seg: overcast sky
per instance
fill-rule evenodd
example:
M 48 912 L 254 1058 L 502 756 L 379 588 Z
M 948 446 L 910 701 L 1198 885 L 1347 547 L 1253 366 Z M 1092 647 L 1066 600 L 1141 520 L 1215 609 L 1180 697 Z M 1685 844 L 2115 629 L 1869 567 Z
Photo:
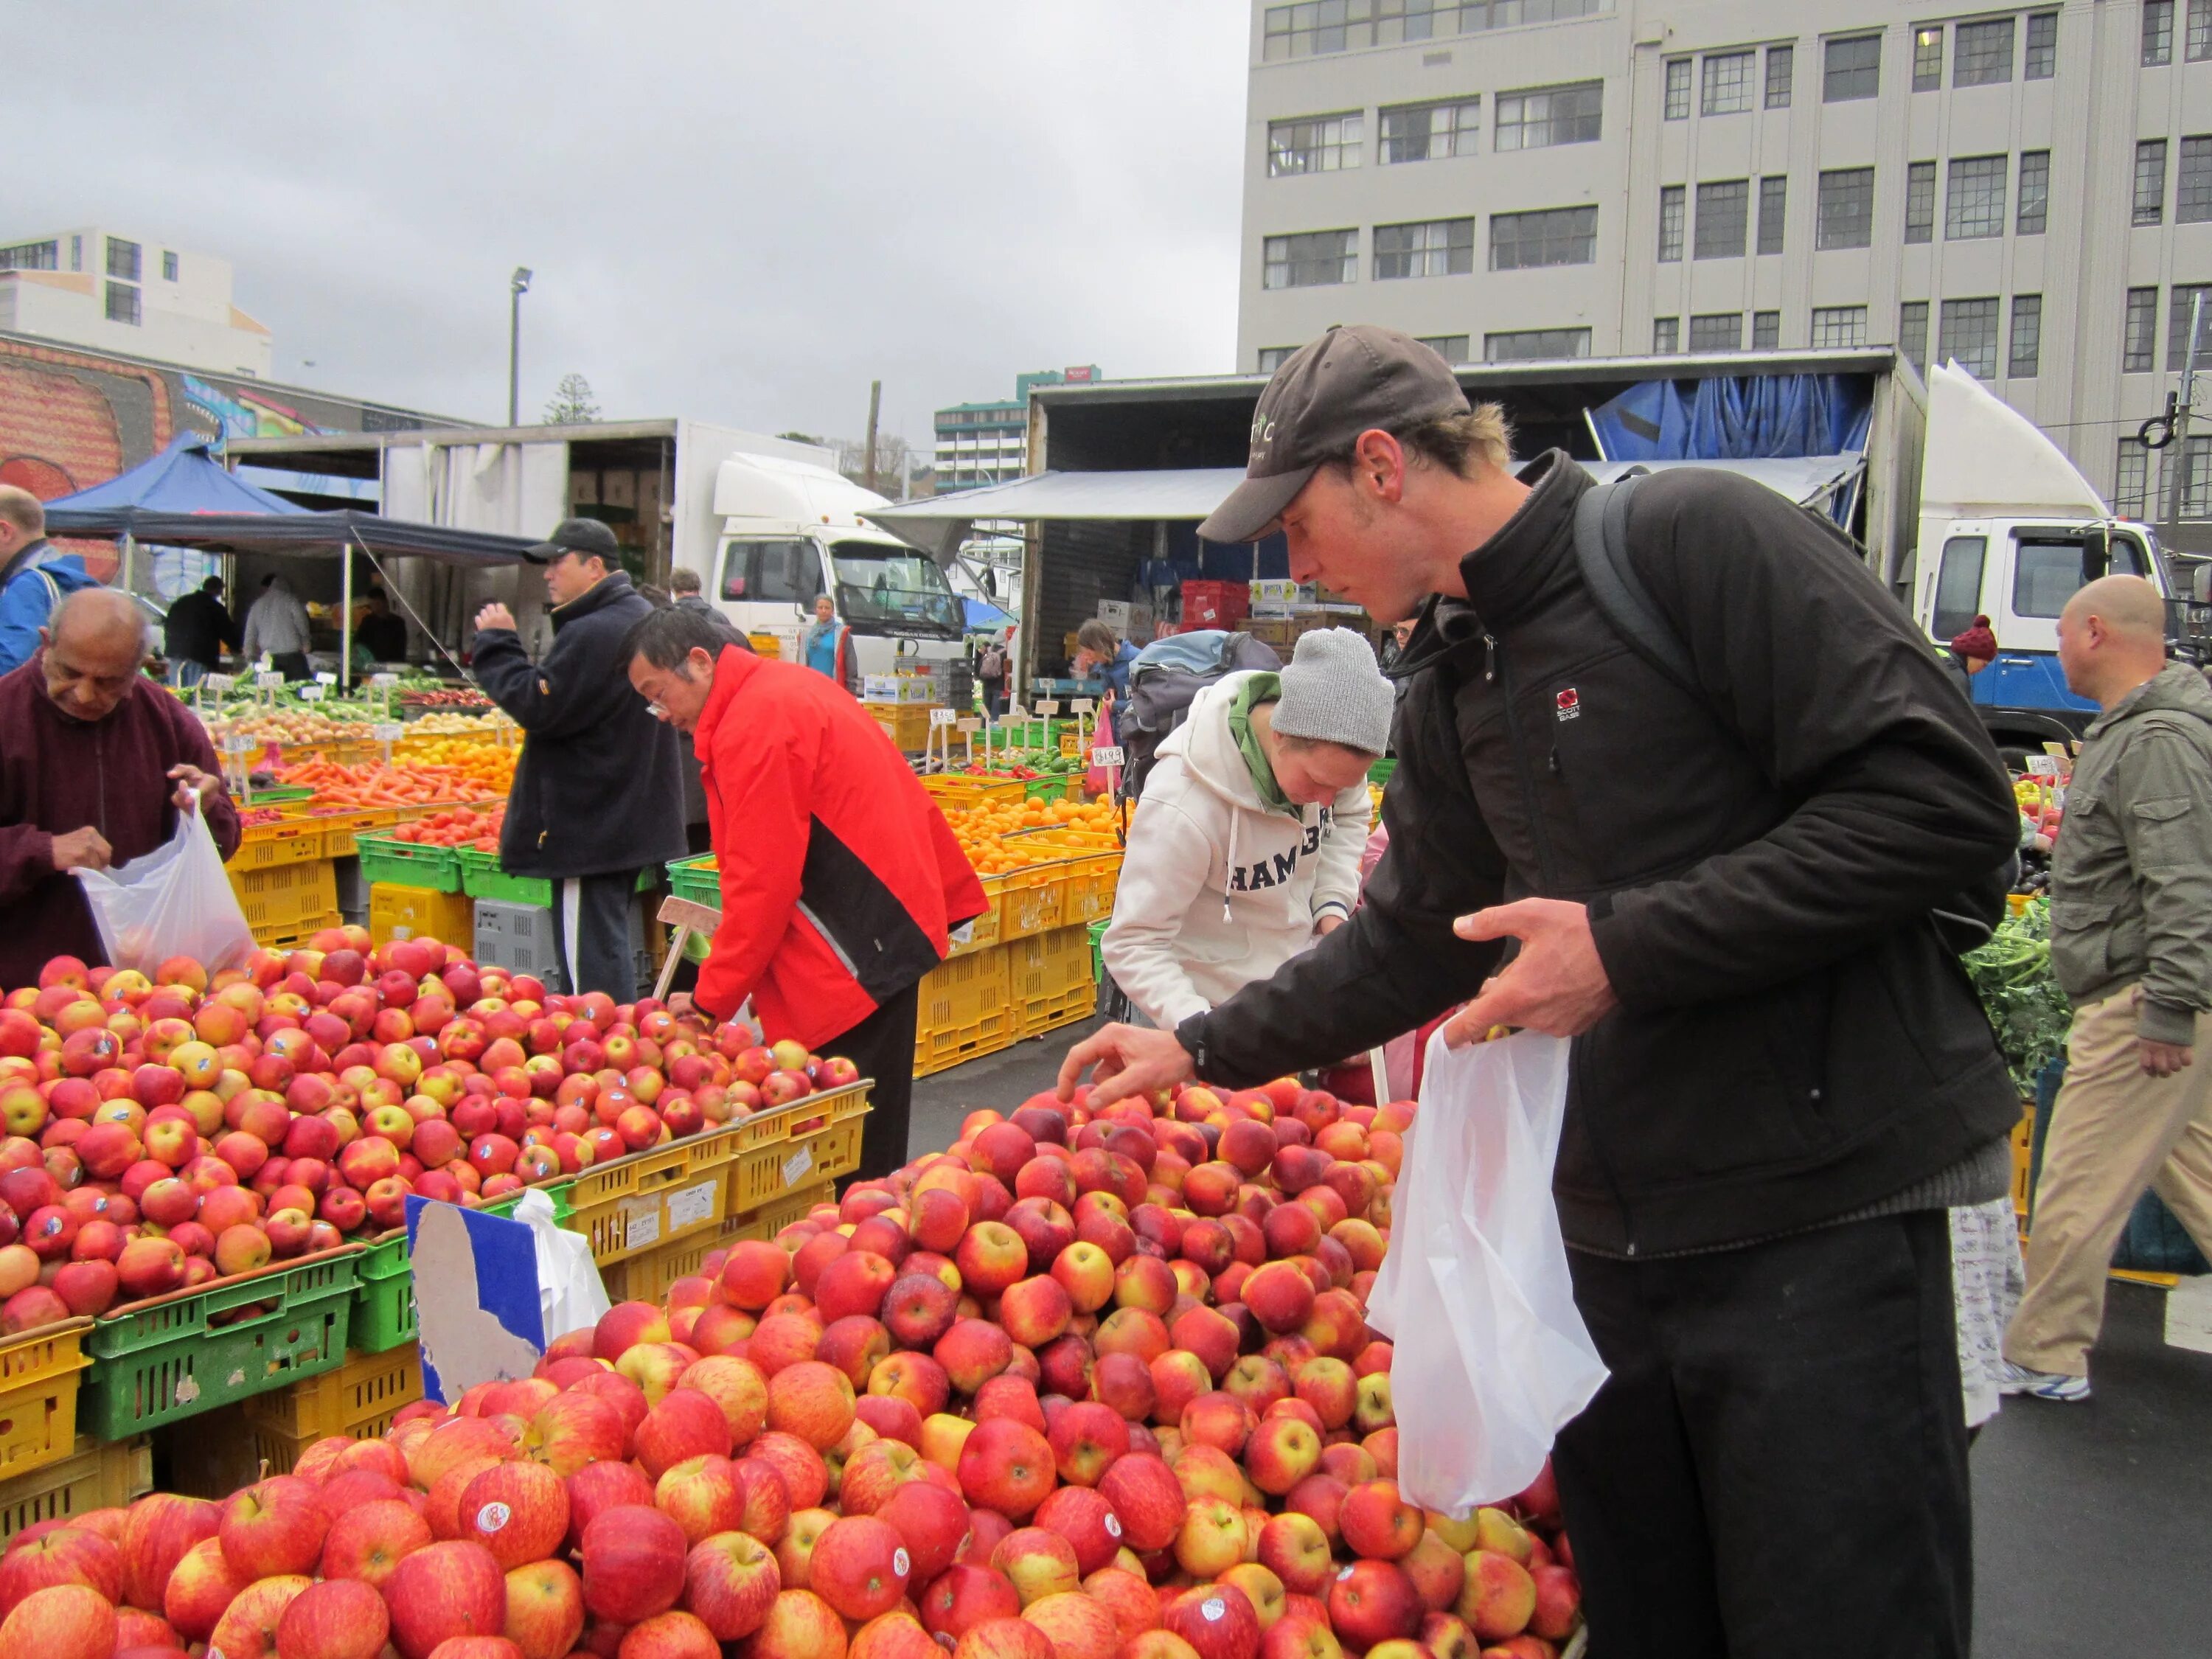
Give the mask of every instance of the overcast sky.
M 238 304 L 274 330 L 276 379 L 472 419 L 504 418 L 508 271 L 520 264 L 537 272 L 523 306 L 522 408 L 530 419 L 566 371 L 586 374 L 608 417 L 672 416 L 857 437 L 872 377 L 884 380 L 884 427 L 926 449 L 934 407 L 1008 395 L 1018 371 L 1095 362 L 1109 375 L 1224 372 L 1233 367 L 1239 175 L 1249 9 L 1243 0 L 368 0 L 342 5 L 202 0 L 183 7 L 92 0 L 0 0 L 9 72 L 0 242 L 91 223 L 233 261 Z

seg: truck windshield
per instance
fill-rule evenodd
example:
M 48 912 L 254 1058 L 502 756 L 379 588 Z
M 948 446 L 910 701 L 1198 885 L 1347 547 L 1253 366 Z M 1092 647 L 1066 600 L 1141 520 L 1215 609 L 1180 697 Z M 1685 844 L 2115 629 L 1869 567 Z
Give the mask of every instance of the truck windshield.
M 963 605 L 934 562 L 921 552 L 873 543 L 846 541 L 834 544 L 830 550 L 838 586 L 839 609 L 848 625 L 860 631 L 956 639 L 961 636 L 964 615 Z
M 2021 617 L 2057 618 L 2069 600 L 2084 584 L 2082 542 L 2077 538 L 2021 540 L 2015 566 L 2012 610 Z M 2148 576 L 2149 573 L 2142 546 L 2130 537 L 2115 534 L 2110 543 L 2110 574 Z

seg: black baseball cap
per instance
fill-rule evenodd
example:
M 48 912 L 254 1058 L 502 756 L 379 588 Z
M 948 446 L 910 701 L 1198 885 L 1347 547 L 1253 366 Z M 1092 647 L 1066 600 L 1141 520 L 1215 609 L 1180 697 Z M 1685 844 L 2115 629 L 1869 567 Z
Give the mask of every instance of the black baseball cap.
M 1437 351 L 1406 335 L 1375 325 L 1337 326 L 1295 353 L 1278 368 L 1259 398 L 1253 422 L 1247 477 L 1198 528 L 1200 537 L 1218 543 L 1248 543 L 1260 538 L 1297 495 L 1322 463 L 1346 455 L 1361 432 L 1372 428 L 1398 431 L 1426 420 L 1468 411 L 1470 405 L 1451 368 Z
M 562 521 L 549 539 L 525 550 L 522 556 L 532 564 L 547 564 L 570 552 L 584 557 L 598 556 L 611 568 L 619 562 L 620 550 L 611 527 L 592 519 L 576 518 Z

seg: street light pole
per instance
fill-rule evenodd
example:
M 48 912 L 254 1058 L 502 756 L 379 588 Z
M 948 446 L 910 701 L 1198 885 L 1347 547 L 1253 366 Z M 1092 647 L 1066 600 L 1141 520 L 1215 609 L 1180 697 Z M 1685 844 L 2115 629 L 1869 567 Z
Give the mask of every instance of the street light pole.
M 519 425 L 519 360 L 520 300 L 528 289 L 532 276 L 531 269 L 518 266 L 512 274 L 510 283 L 510 343 L 508 426 Z

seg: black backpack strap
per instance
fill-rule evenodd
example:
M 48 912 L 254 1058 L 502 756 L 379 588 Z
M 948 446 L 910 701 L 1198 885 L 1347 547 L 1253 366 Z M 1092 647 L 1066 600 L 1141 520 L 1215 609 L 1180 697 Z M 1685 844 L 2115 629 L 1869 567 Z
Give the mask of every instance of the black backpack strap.
M 1583 583 L 1608 623 L 1647 663 L 1680 686 L 1701 696 L 1692 659 L 1684 642 L 1672 629 L 1629 557 L 1626 525 L 1627 511 L 1635 481 L 1648 473 L 1633 470 L 1613 483 L 1592 486 L 1577 503 L 1573 530 L 1577 561 Z

